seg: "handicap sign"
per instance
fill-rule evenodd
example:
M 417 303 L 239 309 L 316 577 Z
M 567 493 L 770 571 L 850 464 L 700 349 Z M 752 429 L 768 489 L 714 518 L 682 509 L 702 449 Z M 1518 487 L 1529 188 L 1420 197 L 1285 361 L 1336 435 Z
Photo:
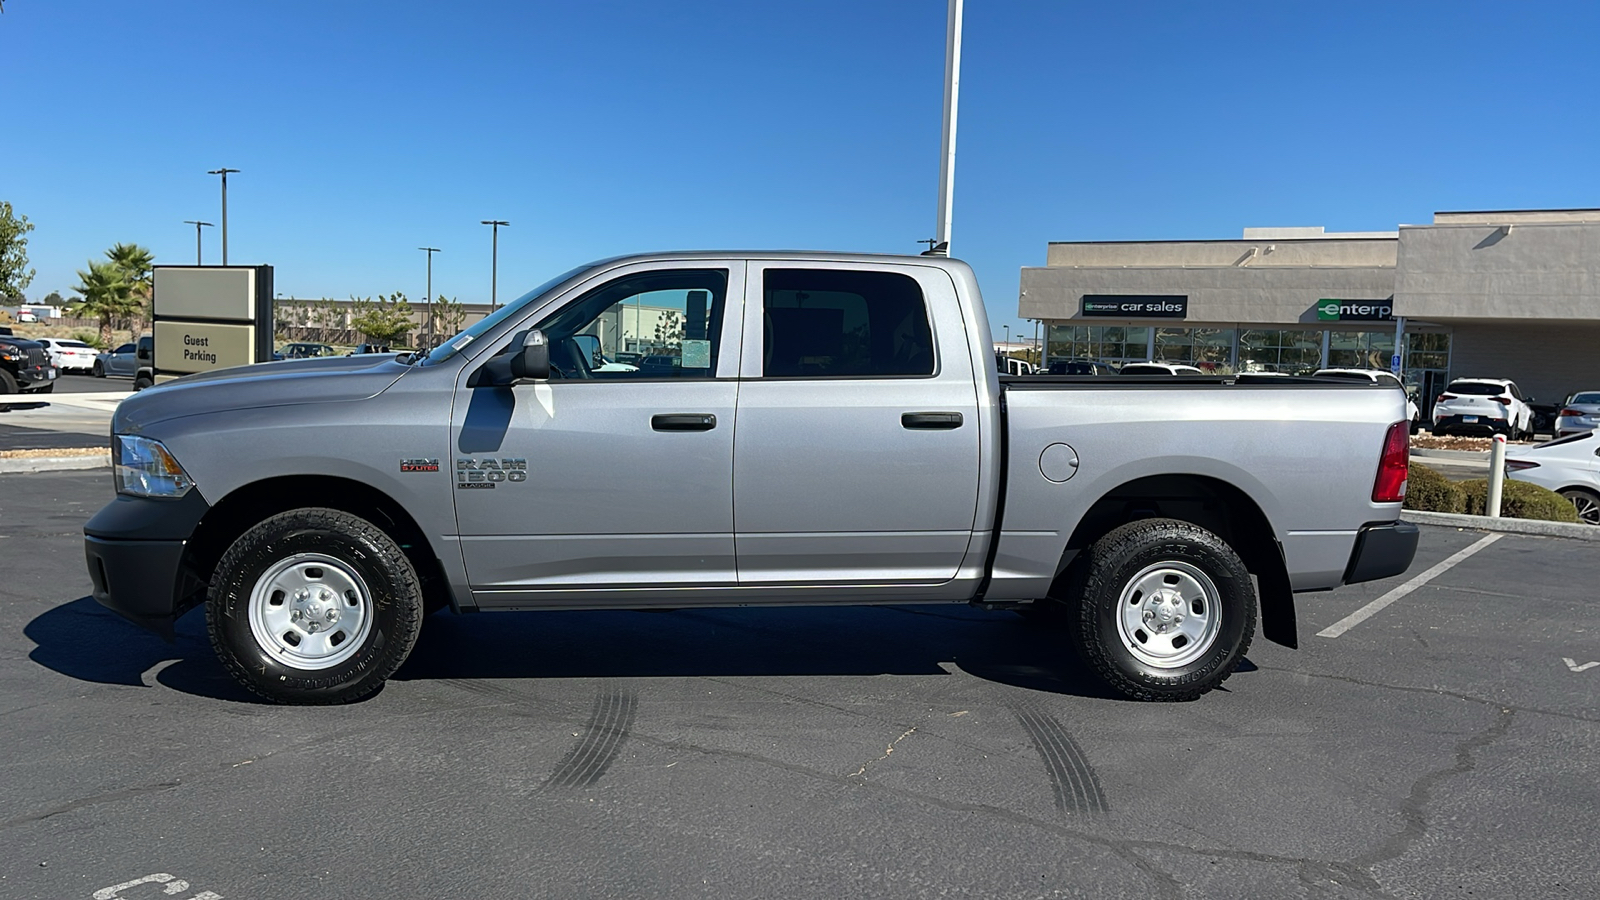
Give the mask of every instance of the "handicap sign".
M 1401 370 L 1401 357 L 1398 353 L 1391 356 L 1390 367 L 1393 373 L 1398 374 Z

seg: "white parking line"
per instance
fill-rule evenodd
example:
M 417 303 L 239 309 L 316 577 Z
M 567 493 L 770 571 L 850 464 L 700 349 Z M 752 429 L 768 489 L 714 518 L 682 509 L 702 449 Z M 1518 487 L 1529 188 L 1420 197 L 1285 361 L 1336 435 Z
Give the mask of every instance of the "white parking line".
M 1336 638 L 1456 565 L 1504 536 L 1499 533 L 1491 533 L 1483 538 L 1401 585 L 1388 592 L 1341 620 L 1317 633 L 1319 637 Z

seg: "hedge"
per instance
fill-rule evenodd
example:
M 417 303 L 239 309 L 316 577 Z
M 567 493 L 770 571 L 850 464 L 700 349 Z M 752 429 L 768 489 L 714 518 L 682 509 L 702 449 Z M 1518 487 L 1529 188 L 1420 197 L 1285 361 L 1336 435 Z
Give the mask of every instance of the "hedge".
M 1461 487 L 1433 469 L 1416 463 L 1411 463 L 1408 470 L 1407 490 L 1403 508 L 1425 511 L 1460 514 L 1466 512 L 1467 498 Z
M 1580 523 L 1574 505 L 1559 494 L 1529 483 L 1507 479 L 1503 484 L 1501 511 L 1502 517 L 1572 523 Z M 1485 515 L 1488 481 L 1480 479 L 1463 483 L 1461 487 L 1465 496 L 1466 513 L 1472 515 Z

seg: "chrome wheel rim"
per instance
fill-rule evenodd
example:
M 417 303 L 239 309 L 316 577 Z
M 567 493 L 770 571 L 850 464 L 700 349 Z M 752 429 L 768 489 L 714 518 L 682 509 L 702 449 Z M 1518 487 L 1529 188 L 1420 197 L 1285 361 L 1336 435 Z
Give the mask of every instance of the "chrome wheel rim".
M 1156 668 L 1173 669 L 1191 664 L 1209 652 L 1215 643 L 1221 624 L 1219 592 L 1214 583 L 1203 571 L 1188 563 L 1168 561 L 1147 566 L 1130 579 L 1121 594 L 1116 618 L 1119 636 L 1125 649 L 1142 663 Z
M 1566 495 L 1574 507 L 1580 521 L 1585 524 L 1594 525 L 1600 525 L 1600 502 L 1594 497 L 1585 493 L 1574 492 Z
M 249 600 L 249 619 L 253 638 L 269 656 L 293 668 L 309 670 L 328 669 L 350 659 L 363 645 L 372 627 L 373 609 L 370 593 L 363 579 L 347 564 L 322 554 L 296 554 L 272 565 L 257 580 Z

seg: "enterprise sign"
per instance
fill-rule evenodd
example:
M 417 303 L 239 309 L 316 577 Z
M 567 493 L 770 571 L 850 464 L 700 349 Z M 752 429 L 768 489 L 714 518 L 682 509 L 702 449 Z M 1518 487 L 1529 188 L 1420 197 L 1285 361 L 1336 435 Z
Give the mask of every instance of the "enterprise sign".
M 1320 299 L 1316 306 L 1318 321 L 1393 321 L 1392 300 L 1356 300 Z
M 1186 318 L 1188 299 L 1187 295 L 1082 295 L 1081 312 L 1082 316 Z

